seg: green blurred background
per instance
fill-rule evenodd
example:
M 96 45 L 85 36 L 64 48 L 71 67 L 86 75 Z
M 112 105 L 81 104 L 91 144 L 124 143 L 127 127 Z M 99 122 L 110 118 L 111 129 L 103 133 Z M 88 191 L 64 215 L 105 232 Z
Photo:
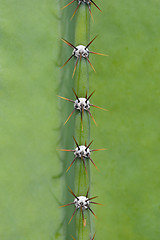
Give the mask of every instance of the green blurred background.
M 91 166 L 92 174 L 92 195 L 99 195 L 99 200 L 104 206 L 93 207 L 98 218 L 95 222 L 95 226 L 97 239 L 122 240 L 160 240 L 160 223 L 160 163 L 159 156 L 160 132 L 159 125 L 160 113 L 159 109 L 160 97 L 159 81 L 160 71 L 160 34 L 160 2 L 156 0 L 139 0 L 95 1 L 103 11 L 102 15 L 94 6 L 92 10 L 95 22 L 91 22 L 91 39 L 97 34 L 100 35 L 92 45 L 91 50 L 108 54 L 110 57 L 91 56 L 91 61 L 97 71 L 96 75 L 90 68 L 90 91 L 96 89 L 91 103 L 108 109 L 110 112 L 104 112 L 98 109 L 93 109 L 92 112 L 98 124 L 98 128 L 91 122 L 91 136 L 94 140 L 92 148 L 108 147 L 109 151 L 94 153 L 92 157 L 100 170 L 100 174 Z M 61 173 L 62 166 L 56 151 L 60 134 L 59 128 L 60 116 L 57 97 L 60 71 L 58 64 L 60 48 L 60 19 L 59 1 L 52 0 L 0 0 L 0 119 L 0 236 L 1 240 L 35 240 L 62 239 L 62 214 L 58 206 L 63 194 L 63 188 L 61 179 L 52 177 Z

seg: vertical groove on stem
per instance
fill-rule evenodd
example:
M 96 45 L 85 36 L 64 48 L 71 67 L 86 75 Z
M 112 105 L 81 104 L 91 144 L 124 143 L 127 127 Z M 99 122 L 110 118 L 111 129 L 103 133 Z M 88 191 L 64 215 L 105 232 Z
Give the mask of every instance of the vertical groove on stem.
M 88 8 L 85 4 L 81 4 L 78 11 L 77 16 L 75 28 L 75 45 L 87 45 L 89 41 L 90 27 L 90 18 Z M 74 190 L 77 195 L 86 195 L 87 191 L 90 186 L 90 166 L 89 161 L 84 161 L 86 162 L 87 176 L 84 166 L 83 161 L 79 158 L 75 165 L 75 173 Z M 89 92 L 89 83 L 88 64 L 86 60 L 82 58 L 78 64 L 77 69 L 74 80 L 74 84 L 78 97 L 85 97 L 86 91 Z M 80 145 L 84 145 L 86 140 L 88 143 L 90 139 L 90 122 L 89 118 L 88 113 L 84 111 L 83 120 L 83 132 L 82 129 L 81 122 L 80 113 L 75 114 L 75 136 L 77 140 Z M 81 214 L 79 209 L 76 216 L 76 240 L 81 240 L 88 239 L 91 231 L 91 227 L 90 214 L 88 211 L 84 211 L 84 216 L 86 220 L 86 225 L 84 228 Z
M 74 136 L 74 122 L 75 124 L 74 115 L 64 127 L 64 123 L 69 115 L 73 109 L 73 104 L 66 101 L 61 101 L 60 99 L 59 103 L 60 109 L 60 117 L 61 121 L 60 126 L 60 148 L 70 149 L 74 149 L 73 134 Z M 65 0 L 59 1 L 60 7 L 60 35 L 58 39 L 63 38 L 73 43 L 74 43 L 75 31 L 75 21 L 70 21 L 70 17 L 72 16 L 76 3 L 74 3 L 68 7 L 63 10 L 61 9 L 65 4 Z M 63 169 L 62 168 L 63 174 L 63 181 L 62 200 L 63 200 L 62 204 L 73 202 L 73 197 L 68 190 L 68 185 L 72 189 L 74 189 L 74 181 L 73 183 L 74 175 L 74 164 L 71 169 L 66 173 L 66 171 L 71 162 L 73 155 L 66 152 L 61 153 L 61 158 Z M 72 90 L 74 83 L 74 79 L 72 79 L 73 65 L 74 63 L 73 58 L 64 68 L 60 69 L 60 80 L 58 92 L 58 95 L 74 99 L 73 91 Z M 63 217 L 64 222 L 63 226 L 64 230 L 64 239 L 66 240 L 71 239 L 71 235 L 75 236 L 76 231 L 75 230 L 75 221 L 74 217 L 72 221 L 69 225 L 68 223 L 71 217 L 74 210 L 73 207 L 70 206 L 63 208 Z M 71 53 L 72 49 L 60 40 L 60 44 L 60 68 L 69 57 Z

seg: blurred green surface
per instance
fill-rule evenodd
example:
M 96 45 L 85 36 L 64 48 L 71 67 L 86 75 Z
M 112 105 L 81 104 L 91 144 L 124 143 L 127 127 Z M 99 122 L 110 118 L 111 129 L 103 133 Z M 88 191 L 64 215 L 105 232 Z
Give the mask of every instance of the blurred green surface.
M 91 136 L 94 140 L 92 148 L 109 147 L 107 151 L 93 153 L 92 157 L 100 170 L 100 173 L 91 166 L 92 184 L 92 195 L 99 195 L 98 201 L 104 204 L 104 206 L 94 206 L 94 210 L 99 219 L 95 221 L 97 239 L 122 240 L 159 240 L 160 236 L 159 224 L 160 218 L 160 180 L 159 176 L 160 168 L 159 154 L 160 134 L 159 124 L 160 114 L 159 108 L 160 98 L 160 85 L 159 81 L 160 71 L 160 39 L 159 35 L 160 25 L 160 2 L 156 0 L 130 1 L 125 0 L 115 1 L 95 1 L 103 11 L 102 15 L 95 7 L 92 8 L 94 20 L 91 24 L 91 38 L 98 34 L 99 36 L 89 49 L 94 51 L 106 53 L 109 57 L 91 55 L 90 59 L 96 70 L 96 75 L 90 68 L 90 91 L 97 89 L 91 100 L 93 104 L 109 109 L 109 113 L 96 109 L 91 110 L 98 124 L 98 128 L 91 122 Z M 0 0 L 0 91 L 0 192 L 0 239 L 7 240 L 35 240 L 62 239 L 58 229 L 62 219 L 58 204 L 54 197 L 63 196 L 61 182 L 51 177 L 61 172 L 61 164 L 58 158 L 56 151 L 59 134 L 56 130 L 59 125 L 58 101 L 56 96 L 59 79 L 59 67 L 57 67 L 59 42 L 60 35 L 58 1 L 42 0 L 15 1 Z M 69 122 L 66 127 L 71 127 Z
M 18 240 L 55 239 L 55 235 L 61 220 L 60 212 L 54 194 L 59 196 L 60 188 L 58 179 L 53 181 L 52 177 L 60 172 L 60 163 L 57 156 L 56 149 L 59 133 L 56 129 L 58 127 L 59 115 L 57 104 L 57 98 L 55 93 L 58 82 L 58 76 L 59 70 L 56 66 L 58 51 L 58 35 L 56 6 L 54 6 L 54 2 L 50 0 L 46 1 L 36 0 L 38 1 L 0 1 L 0 33 L 1 37 L 0 50 L 0 71 L 0 87 L 0 166 L 0 240 L 9 240 L 14 239 Z
M 96 148 L 107 147 L 110 149 L 106 152 L 95 153 L 94 158 L 101 172 L 99 175 L 92 167 L 92 184 L 94 193 L 100 195 L 100 200 L 105 206 L 96 208 L 96 213 L 99 217 L 96 223 L 97 239 L 122 240 L 156 240 L 160 239 L 160 231 L 159 227 L 160 215 L 160 160 L 159 156 L 160 134 L 160 129 L 159 125 L 160 113 L 159 109 L 160 103 L 160 39 L 159 35 L 160 25 L 160 1 L 106 1 L 103 14 L 99 15 L 98 11 L 94 11 L 95 22 L 92 28 L 92 36 L 98 33 L 99 37 L 93 45 L 93 50 L 109 54 L 109 57 L 104 58 L 99 56 L 93 56 L 91 59 L 98 73 L 94 74 L 90 78 L 90 84 L 91 90 L 96 89 L 95 95 L 91 98 L 94 104 L 107 108 L 110 112 L 102 112 L 96 108 L 93 112 L 98 124 L 97 129 L 92 123 L 91 130 L 91 134 Z M 100 6 L 105 5 L 102 0 Z

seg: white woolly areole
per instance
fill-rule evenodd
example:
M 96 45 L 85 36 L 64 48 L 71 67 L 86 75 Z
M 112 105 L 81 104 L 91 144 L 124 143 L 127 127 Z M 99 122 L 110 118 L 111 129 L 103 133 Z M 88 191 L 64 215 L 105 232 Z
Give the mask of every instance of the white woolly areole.
M 90 108 L 90 104 L 89 100 L 88 100 L 85 98 L 79 98 L 75 100 L 74 104 L 74 108 L 78 110 L 82 111 L 82 107 L 84 110 L 89 110 Z
M 83 3 L 90 4 L 90 0 L 78 0 L 79 5 L 81 3 Z
M 81 158 L 81 156 L 85 158 L 89 158 L 89 157 L 91 153 L 90 149 L 83 145 L 81 145 L 81 147 L 80 145 L 78 149 L 78 146 L 74 151 L 74 155 L 77 157 Z
M 76 208 L 81 208 L 82 206 L 82 210 L 87 209 L 88 209 L 89 205 L 89 201 L 88 198 L 87 198 L 84 196 L 80 196 L 76 198 L 75 197 L 74 203 Z
M 77 48 L 73 50 L 72 55 L 73 55 L 78 58 L 80 57 L 80 55 L 85 58 L 89 56 L 89 52 L 88 48 L 84 47 L 86 46 L 80 45 L 75 47 Z

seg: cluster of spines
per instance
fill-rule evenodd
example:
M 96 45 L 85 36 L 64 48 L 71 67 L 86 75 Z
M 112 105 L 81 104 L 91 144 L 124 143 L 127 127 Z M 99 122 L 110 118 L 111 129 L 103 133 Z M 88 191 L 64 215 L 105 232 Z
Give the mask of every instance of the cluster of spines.
M 88 62 L 94 71 L 96 72 L 95 68 L 94 68 L 89 59 L 89 55 L 90 53 L 98 55 L 107 56 L 109 55 L 104 54 L 91 51 L 89 51 L 88 47 L 90 46 L 93 41 L 97 38 L 97 36 L 93 38 L 86 46 L 82 45 L 75 46 L 66 40 L 62 38 L 61 40 L 65 42 L 68 45 L 73 48 L 72 54 L 69 58 L 63 65 L 61 68 L 62 68 L 73 58 L 71 57 L 75 57 L 77 58 L 75 66 L 73 72 L 72 77 L 73 79 L 76 70 L 79 59 L 81 61 L 82 58 L 86 58 Z
M 107 111 L 107 110 L 98 106 L 94 105 L 89 102 L 89 100 L 95 91 L 95 89 L 88 97 L 87 94 L 87 90 L 86 93 L 85 97 L 78 97 L 78 96 L 75 91 L 76 90 L 72 89 L 76 97 L 76 100 L 75 101 L 61 96 L 57 96 L 59 97 L 70 102 L 74 103 L 74 107 L 73 110 L 65 122 L 64 125 L 66 124 L 72 115 L 76 110 L 80 112 L 81 116 L 81 120 L 82 130 L 83 132 L 83 119 L 84 111 L 87 111 L 91 117 L 95 124 L 96 126 L 97 124 L 90 111 L 90 107 L 92 106 L 93 107 L 98 108 L 102 110 Z
M 75 161 L 79 159 L 83 162 L 85 169 L 87 175 L 87 171 L 85 161 L 87 161 L 89 159 L 95 167 L 97 169 L 98 169 L 94 162 L 91 158 L 91 152 L 104 150 L 108 150 L 106 148 L 100 149 L 91 149 L 89 148 L 93 141 L 93 140 L 87 145 L 85 140 L 85 145 L 79 145 L 74 137 L 73 135 L 73 138 L 77 147 L 73 150 L 67 149 L 57 149 L 60 151 L 73 152 L 75 157 L 74 158 L 70 165 L 66 171 L 67 173 L 68 171 Z
M 77 6 L 71 18 L 72 19 L 80 6 L 80 5 L 84 3 L 87 4 L 90 14 L 93 20 L 93 14 L 92 16 L 91 8 L 90 4 L 92 4 L 98 9 L 102 12 L 101 10 L 96 3 L 92 0 L 72 0 L 71 2 L 66 5 L 61 9 L 63 9 L 70 5 L 71 4 L 76 1 L 78 2 Z
M 92 104 L 90 104 L 89 100 L 92 95 L 93 95 L 94 91 L 88 96 L 87 91 L 85 97 L 79 97 L 76 93 L 74 89 L 73 90 L 74 94 L 76 98 L 76 100 L 72 100 L 61 96 L 57 96 L 63 99 L 73 103 L 74 105 L 73 111 L 71 113 L 67 119 L 64 124 L 66 124 L 72 115 L 75 111 L 79 111 L 80 113 L 82 130 L 83 132 L 83 119 L 84 111 L 88 112 L 88 113 L 96 125 L 97 125 L 95 120 L 92 115 L 90 111 L 90 106 L 95 107 L 104 110 L 108 111 L 107 110 Z M 68 186 L 70 193 L 75 197 L 74 201 L 65 205 L 61 206 L 62 207 L 73 205 L 75 205 L 75 209 L 69 221 L 69 223 L 70 223 L 77 210 L 80 209 L 80 210 L 82 217 L 83 224 L 84 228 L 86 225 L 86 221 L 84 217 L 84 210 L 88 210 L 96 217 L 95 213 L 93 211 L 90 207 L 90 203 L 94 204 L 103 205 L 101 204 L 96 202 L 90 201 L 92 200 L 96 198 L 97 198 L 97 196 L 93 197 L 88 197 L 89 191 L 89 187 L 85 196 L 76 196 L 76 195 Z M 77 66 L 79 60 L 80 62 L 82 58 L 85 58 L 88 62 L 94 71 L 96 71 L 95 70 L 89 59 L 89 54 L 91 53 L 99 55 L 108 56 L 108 55 L 103 54 L 90 51 L 89 51 L 88 47 L 92 44 L 91 43 L 96 39 L 97 35 L 93 40 L 89 42 L 86 46 L 82 45 L 74 46 L 73 44 L 62 38 L 61 40 L 71 47 L 73 50 L 71 55 L 67 61 L 65 62 L 61 68 L 65 66 L 73 57 L 77 58 L 75 66 L 73 72 L 72 77 L 73 79 Z M 85 170 L 87 176 L 87 170 L 85 161 L 90 160 L 96 168 L 98 168 L 97 167 L 91 157 L 90 158 L 91 152 L 96 151 L 105 150 L 107 149 L 94 149 L 92 150 L 89 148 L 93 141 L 92 141 L 87 145 L 86 140 L 84 145 L 79 145 L 74 137 L 73 138 L 75 142 L 76 146 L 77 147 L 73 150 L 69 149 L 57 149 L 61 151 L 73 152 L 74 154 L 74 158 L 73 160 L 66 171 L 67 172 L 76 160 L 80 159 L 83 162 Z M 72 19 L 77 11 L 81 4 L 86 4 L 88 7 L 91 17 L 93 18 L 91 11 L 91 4 L 95 5 L 100 11 L 101 11 L 94 1 L 90 0 L 73 0 L 65 6 L 62 8 L 65 8 L 74 2 L 77 1 L 77 6 L 73 14 L 71 19 Z M 91 236 L 89 240 L 94 240 L 95 236 L 95 233 L 92 238 Z M 75 240 L 73 236 L 71 237 Z
M 65 206 L 75 205 L 75 209 L 69 221 L 69 223 L 70 223 L 77 210 L 80 209 L 82 215 L 83 225 L 84 227 L 86 224 L 86 222 L 84 218 L 84 214 L 83 211 L 88 209 L 92 214 L 96 217 L 95 213 L 93 211 L 90 207 L 91 202 L 92 204 L 103 205 L 101 204 L 96 202 L 90 201 L 92 200 L 96 198 L 97 198 L 97 196 L 89 198 L 88 196 L 89 192 L 89 188 L 85 196 L 76 196 L 74 192 L 68 187 L 70 192 L 74 197 L 75 198 L 73 202 L 62 206 L 60 207 L 67 207 Z

